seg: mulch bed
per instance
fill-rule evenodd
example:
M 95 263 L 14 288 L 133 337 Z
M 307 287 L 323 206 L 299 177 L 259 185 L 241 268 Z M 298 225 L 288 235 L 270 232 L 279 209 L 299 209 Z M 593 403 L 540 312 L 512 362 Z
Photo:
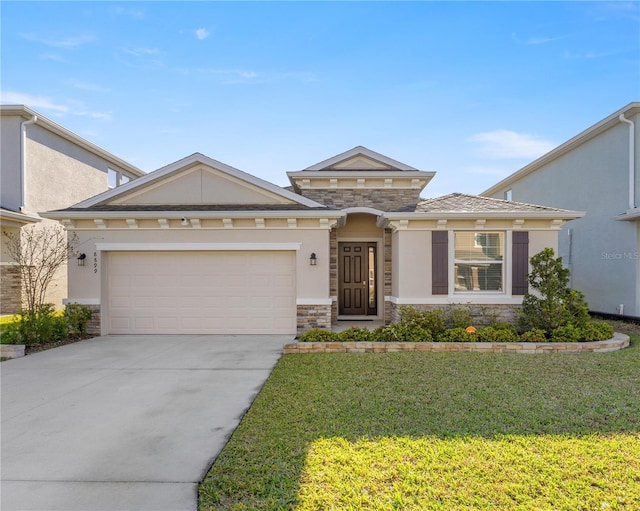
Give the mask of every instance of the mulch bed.
M 43 351 L 69 344 L 75 343 L 84 340 L 91 338 L 93 336 L 84 336 L 86 337 L 72 338 L 53 342 L 37 344 L 25 347 L 25 353 L 26 355 Z

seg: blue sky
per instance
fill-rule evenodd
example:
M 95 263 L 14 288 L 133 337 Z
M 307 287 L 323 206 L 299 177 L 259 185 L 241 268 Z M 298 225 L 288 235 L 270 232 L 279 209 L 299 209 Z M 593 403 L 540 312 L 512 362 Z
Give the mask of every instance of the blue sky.
M 422 196 L 432 197 L 454 192 L 478 193 L 630 102 L 640 100 L 640 3 L 620 1 L 592 2 L 205 2 L 1 2 L 1 99 L 3 104 L 25 104 L 148 173 L 197 151 L 279 185 L 288 185 L 285 171 L 302 169 L 360 144 L 422 170 L 438 172 Z

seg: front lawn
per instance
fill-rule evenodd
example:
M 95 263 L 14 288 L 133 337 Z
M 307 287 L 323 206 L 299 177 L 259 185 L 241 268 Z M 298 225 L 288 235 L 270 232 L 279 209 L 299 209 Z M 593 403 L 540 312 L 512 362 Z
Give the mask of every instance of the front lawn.
M 591 509 L 624 510 L 640 509 L 640 336 L 635 335 L 631 347 L 615 353 L 522 355 L 463 353 L 318 354 L 284 355 L 241 423 L 200 487 L 200 510 L 485 510 Z

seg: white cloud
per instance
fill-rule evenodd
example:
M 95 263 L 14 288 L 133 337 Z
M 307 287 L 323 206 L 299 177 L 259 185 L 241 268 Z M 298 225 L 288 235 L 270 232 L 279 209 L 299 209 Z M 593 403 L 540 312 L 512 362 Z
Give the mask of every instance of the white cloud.
M 552 142 L 531 134 L 519 133 L 507 130 L 498 130 L 476 134 L 470 137 L 470 141 L 480 144 L 480 149 L 483 155 L 491 158 L 502 159 L 534 159 L 539 157 L 553 149 L 557 145 Z
M 133 56 L 140 57 L 155 55 L 159 54 L 159 50 L 155 48 L 122 48 L 123 52 Z
M 203 40 L 209 37 L 210 33 L 204 28 L 198 28 L 195 32 L 197 39 L 202 40 Z
M 7 104 L 22 104 L 32 108 L 47 110 L 53 111 L 57 113 L 67 113 L 69 110 L 69 106 L 53 102 L 50 98 L 46 97 L 8 91 L 1 93 L 1 102 Z
M 546 37 L 530 37 L 526 42 L 527 45 L 536 45 L 545 44 L 565 39 L 570 36 L 566 36 Z
M 48 46 L 63 49 L 74 49 L 85 44 L 92 42 L 96 39 L 93 36 L 89 35 L 74 36 L 54 39 L 47 38 L 36 34 L 28 33 L 23 33 L 19 35 L 24 39 L 34 42 L 40 43 Z

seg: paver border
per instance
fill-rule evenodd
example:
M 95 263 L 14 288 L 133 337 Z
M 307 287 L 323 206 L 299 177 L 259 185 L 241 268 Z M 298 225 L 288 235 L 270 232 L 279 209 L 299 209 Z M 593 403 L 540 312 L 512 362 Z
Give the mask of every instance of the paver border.
M 412 352 L 469 352 L 534 354 L 541 353 L 581 353 L 585 352 L 598 353 L 617 351 L 629 346 L 631 340 L 628 335 L 616 332 L 612 338 L 604 341 L 565 343 L 498 342 L 494 343 L 486 342 L 307 342 L 295 342 L 287 344 L 283 347 L 283 354 L 326 353 L 383 353 L 407 351 Z

